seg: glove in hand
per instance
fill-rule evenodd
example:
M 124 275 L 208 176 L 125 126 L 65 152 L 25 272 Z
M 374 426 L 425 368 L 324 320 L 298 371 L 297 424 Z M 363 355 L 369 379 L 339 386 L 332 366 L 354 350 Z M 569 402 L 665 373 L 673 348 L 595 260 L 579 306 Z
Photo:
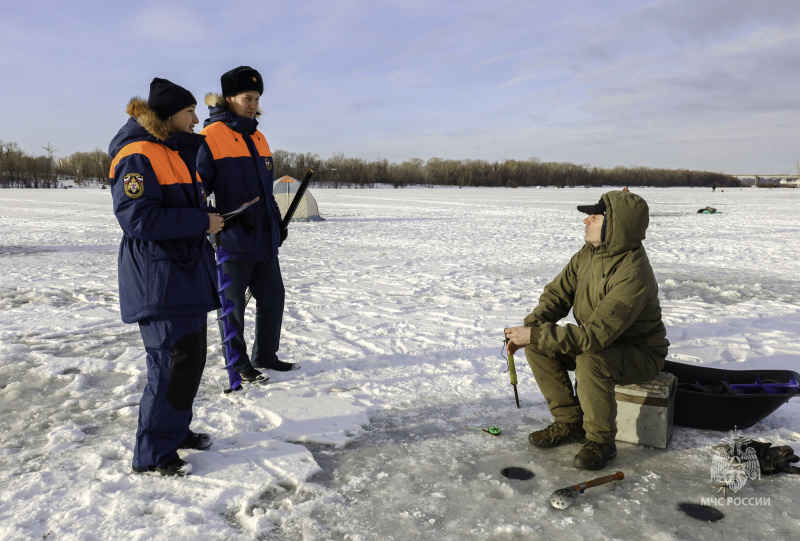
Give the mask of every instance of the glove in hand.
M 229 231 L 236 227 L 241 227 L 247 235 L 252 236 L 254 229 L 252 217 L 248 212 L 242 212 L 239 214 L 226 220 L 222 229 L 223 232 Z

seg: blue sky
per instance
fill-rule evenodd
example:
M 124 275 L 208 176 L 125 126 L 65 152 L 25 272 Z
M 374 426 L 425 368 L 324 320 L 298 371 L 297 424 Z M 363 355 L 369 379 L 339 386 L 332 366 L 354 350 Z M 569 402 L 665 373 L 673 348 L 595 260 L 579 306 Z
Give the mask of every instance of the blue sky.
M 1 140 L 17 142 L 27 152 L 41 155 L 49 142 L 60 156 L 106 146 L 126 118 L 125 107 L 131 96 L 146 96 L 153 76 L 165 77 L 194 92 L 201 121 L 209 115 L 202 101 L 207 92 L 219 92 L 219 75 L 237 65 L 249 65 L 261 71 L 265 81 L 260 127 L 273 149 L 316 153 L 325 159 L 336 153 L 371 160 L 381 157 L 397 162 L 413 157 L 494 160 L 535 158 L 605 167 L 634 166 L 700 169 L 730 173 L 796 173 L 795 163 L 800 157 L 800 2 L 789 0 L 521 0 L 434 0 L 156 1 L 121 2 L 0 0 Z

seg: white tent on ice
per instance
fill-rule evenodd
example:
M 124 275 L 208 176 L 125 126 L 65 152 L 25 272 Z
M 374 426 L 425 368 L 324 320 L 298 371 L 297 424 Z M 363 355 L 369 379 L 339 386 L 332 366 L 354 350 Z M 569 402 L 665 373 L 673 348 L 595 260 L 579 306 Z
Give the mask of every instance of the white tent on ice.
M 299 188 L 301 183 L 295 179 L 287 175 L 275 181 L 273 188 L 273 193 L 280 210 L 282 218 L 284 217 L 296 194 Z M 302 221 L 325 221 L 320 215 L 317 203 L 315 199 L 307 188 L 296 210 L 292 219 Z

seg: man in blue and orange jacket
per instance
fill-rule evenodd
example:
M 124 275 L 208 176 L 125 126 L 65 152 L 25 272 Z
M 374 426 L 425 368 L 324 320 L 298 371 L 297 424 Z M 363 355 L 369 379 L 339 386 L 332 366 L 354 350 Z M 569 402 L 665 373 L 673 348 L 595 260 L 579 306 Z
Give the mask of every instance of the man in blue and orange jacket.
M 263 92 L 263 79 L 256 69 L 241 65 L 221 75 L 222 95 L 211 93 L 206 96 L 205 103 L 209 106 L 210 118 L 206 120 L 201 134 L 207 137 L 198 152 L 197 169 L 209 194 L 214 193 L 216 208 L 224 214 L 259 196 L 260 200 L 237 216 L 238 225 L 223 230 L 221 244 L 231 257 L 223 264 L 223 272 L 233 280 L 225 292 L 226 298 L 234 303 L 234 310 L 228 316 L 228 322 L 236 328 L 236 335 L 230 342 L 240 356 L 232 367 L 246 383 L 264 382 L 268 379 L 258 368 L 285 371 L 296 369 L 299 365 L 278 360 L 277 353 L 279 346 L 285 298 L 285 291 L 278 259 L 278 249 L 288 232 L 281 228 L 281 215 L 273 194 L 274 169 L 271 151 L 263 134 L 257 130 L 260 97 Z M 248 288 L 256 301 L 255 334 L 252 356 L 248 356 L 244 336 L 245 295 Z
M 151 84 L 148 100 L 133 97 L 127 108 L 129 119 L 108 146 L 112 163 L 109 174 L 114 213 L 123 231 L 118 258 L 118 272 L 121 316 L 125 323 L 138 323 L 147 353 L 147 380 L 140 406 L 138 428 L 132 463 L 134 471 L 183 476 L 191 472 L 191 465 L 180 459 L 177 449 L 204 449 L 212 444 L 209 435 L 191 432 L 192 408 L 206 361 L 207 313 L 219 307 L 213 251 L 205 234 L 218 232 L 225 223 L 220 215 L 208 210 L 204 190 L 195 172 L 196 155 L 203 138 L 193 132 L 196 101 L 190 92 L 164 79 L 155 78 Z

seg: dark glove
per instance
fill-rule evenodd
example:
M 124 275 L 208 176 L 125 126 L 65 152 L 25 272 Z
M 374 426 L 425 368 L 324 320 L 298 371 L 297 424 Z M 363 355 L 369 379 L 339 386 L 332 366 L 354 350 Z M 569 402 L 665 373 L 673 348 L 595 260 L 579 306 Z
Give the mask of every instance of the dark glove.
M 222 230 L 224 232 L 240 226 L 248 236 L 252 236 L 254 229 L 252 218 L 247 212 L 242 212 L 237 215 L 229 219 L 225 220 Z
M 280 233 L 280 237 L 279 248 L 283 243 L 286 239 L 288 235 L 288 228 L 281 228 Z
M 753 448 L 758 459 L 760 468 L 762 474 L 767 475 L 781 472 L 796 473 L 800 473 L 800 469 L 790 464 L 800 461 L 800 457 L 796 456 L 792 448 L 788 446 L 771 447 L 773 443 L 767 442 L 749 441 L 742 446 L 742 450 L 746 452 L 747 447 Z

